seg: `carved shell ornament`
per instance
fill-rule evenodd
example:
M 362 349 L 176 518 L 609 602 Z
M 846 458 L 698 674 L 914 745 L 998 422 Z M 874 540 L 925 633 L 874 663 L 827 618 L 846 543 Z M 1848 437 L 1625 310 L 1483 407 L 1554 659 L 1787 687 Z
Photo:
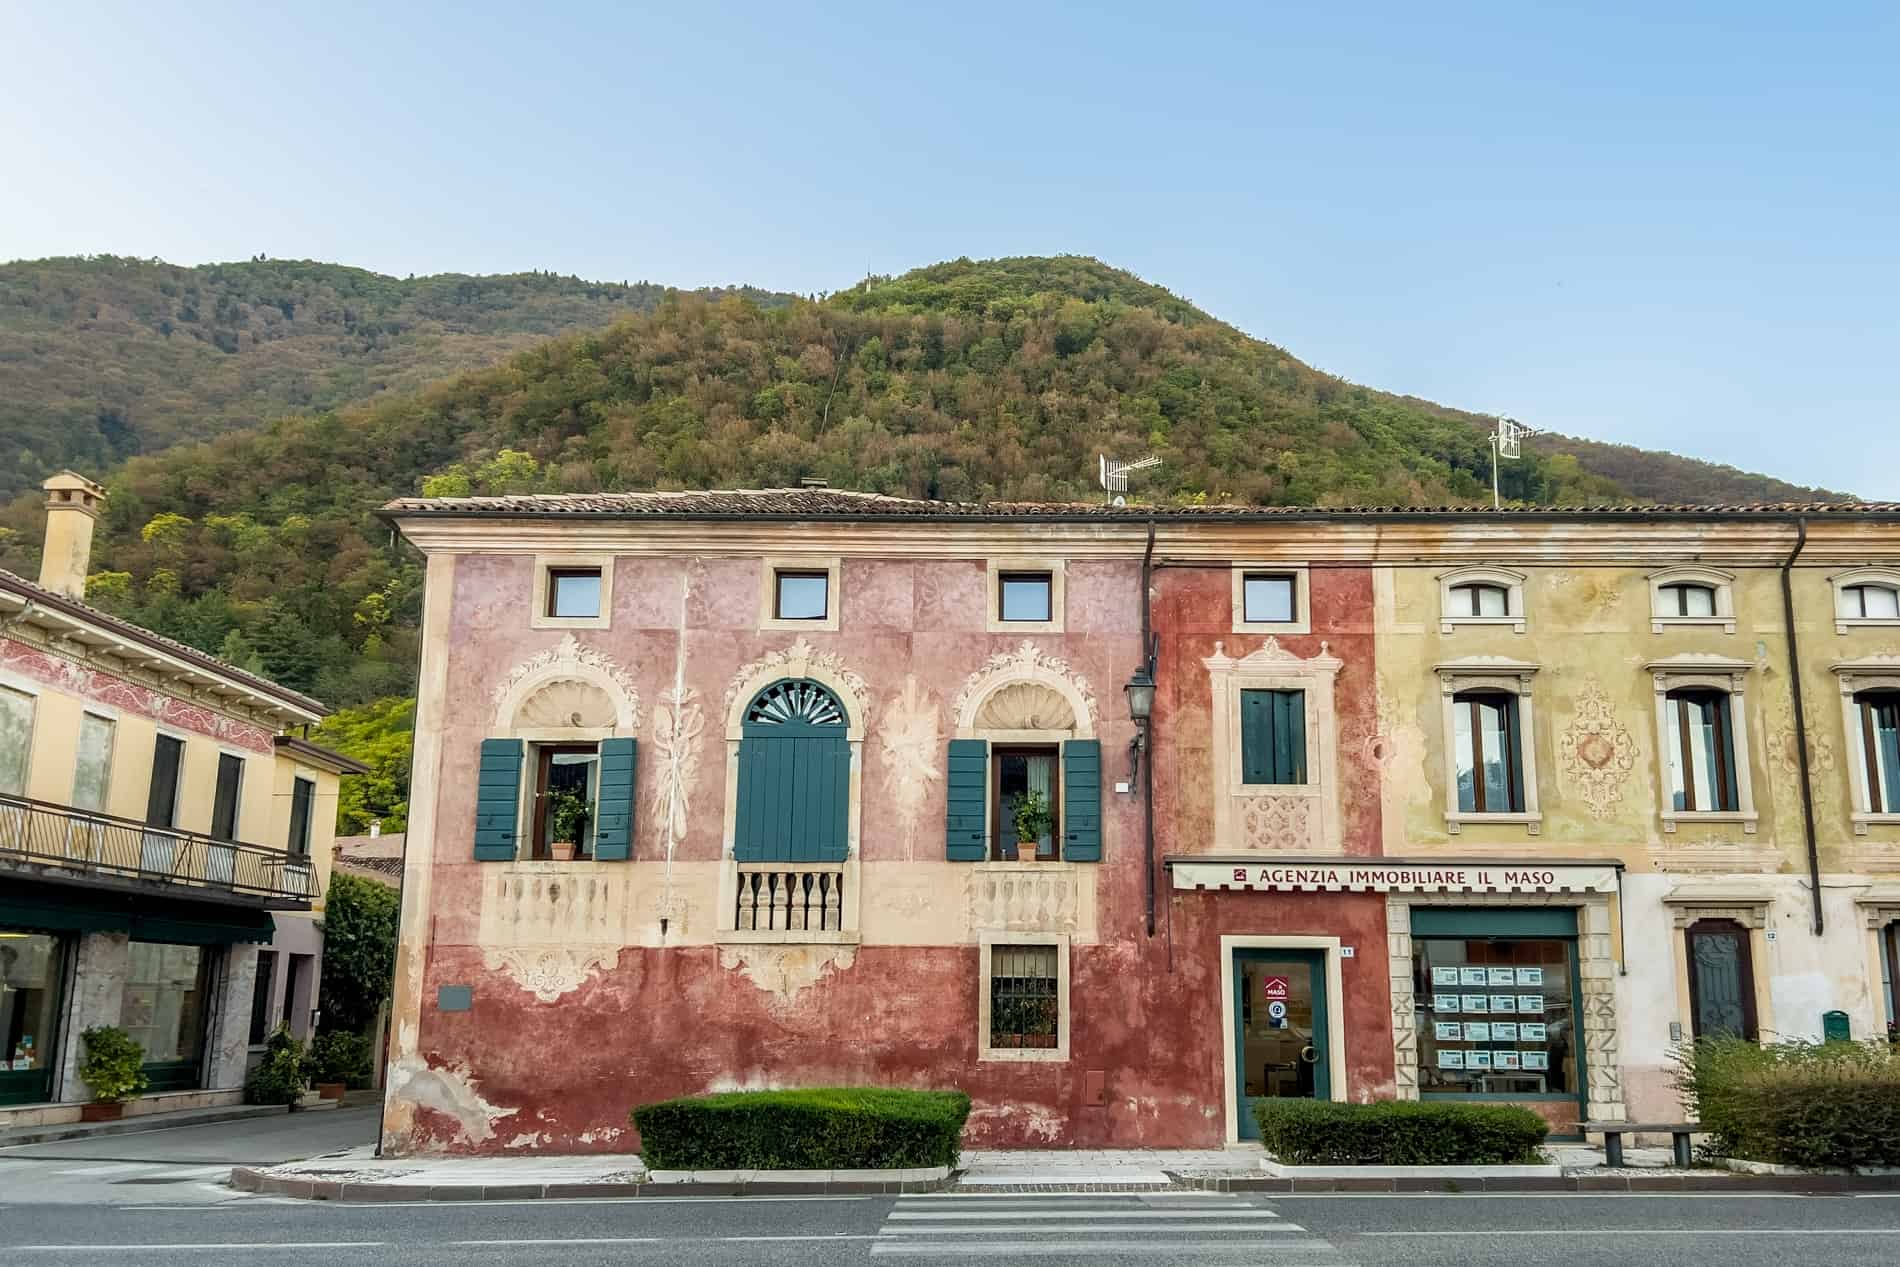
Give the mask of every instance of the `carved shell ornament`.
M 574 726 L 572 715 L 599 716 L 595 706 L 581 693 L 558 691 L 543 702 L 538 697 L 552 687 L 572 686 L 590 688 L 608 706 L 607 722 L 589 721 L 579 725 L 622 727 L 629 732 L 639 729 L 639 694 L 631 674 L 618 661 L 599 649 L 581 643 L 570 632 L 554 645 L 516 664 L 495 686 L 492 697 L 498 710 L 499 726 L 528 725 Z M 540 714 L 554 719 L 547 722 L 518 721 L 509 712 L 522 716 L 531 705 Z M 510 710 L 509 701 L 519 700 Z
M 1089 684 L 1065 659 L 1049 654 L 1027 639 L 1013 649 L 991 655 L 981 668 L 967 677 L 950 711 L 959 725 L 996 729 L 1070 729 L 1088 735 L 1096 709 Z M 1049 719 L 1036 725 L 1004 724 L 981 719 L 986 716 Z M 1081 702 L 1083 713 L 1077 714 L 1068 692 Z
M 543 728 L 606 728 L 615 725 L 616 713 L 614 702 L 602 689 L 588 682 L 571 679 L 559 679 L 536 689 L 516 711 L 516 725 Z
M 1070 702 L 1052 687 L 1036 682 L 1014 682 L 997 689 L 986 698 L 977 713 L 976 722 L 978 728 L 1000 730 L 1074 730 L 1077 720 Z

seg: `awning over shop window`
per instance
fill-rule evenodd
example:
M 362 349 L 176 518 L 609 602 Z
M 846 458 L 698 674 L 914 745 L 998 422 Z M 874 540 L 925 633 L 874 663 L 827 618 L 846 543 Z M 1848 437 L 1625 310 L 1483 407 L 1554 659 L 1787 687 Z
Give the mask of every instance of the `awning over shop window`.
M 1411 931 L 1414 936 L 1491 937 L 1573 937 L 1577 935 L 1577 917 L 1575 908 L 1557 907 L 1440 907 L 1416 905 L 1411 908 Z
M 271 941 L 275 931 L 273 916 L 266 910 L 158 900 L 148 897 L 84 892 L 50 886 L 22 884 L 0 896 L 0 928 L 49 933 L 126 932 L 135 940 L 194 945 L 212 945 Z

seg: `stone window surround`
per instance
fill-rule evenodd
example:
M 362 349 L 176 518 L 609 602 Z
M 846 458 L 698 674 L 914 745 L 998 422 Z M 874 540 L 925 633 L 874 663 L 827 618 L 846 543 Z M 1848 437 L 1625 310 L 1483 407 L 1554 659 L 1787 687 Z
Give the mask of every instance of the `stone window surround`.
M 1291 798 L 1311 801 L 1318 809 L 1318 830 L 1304 840 L 1284 842 L 1284 847 L 1335 854 L 1343 850 L 1337 762 L 1338 743 L 1334 680 L 1344 666 L 1323 641 L 1318 654 L 1302 660 L 1268 635 L 1262 646 L 1239 660 L 1226 655 L 1223 642 L 1215 642 L 1214 654 L 1201 662 L 1210 674 L 1215 852 L 1252 848 L 1242 837 L 1248 803 Z M 1307 783 L 1297 785 L 1248 785 L 1243 780 L 1242 745 L 1239 732 L 1242 690 L 1298 690 L 1306 695 Z
M 841 556 L 809 556 L 775 555 L 761 559 L 759 625 L 761 631 L 809 632 L 814 631 L 837 632 L 840 628 L 841 590 Z M 780 572 L 824 574 L 826 578 L 826 615 L 822 620 L 777 618 L 777 578 Z
M 1232 633 L 1289 634 L 1308 634 L 1311 630 L 1310 569 L 1306 566 L 1263 562 L 1235 562 L 1232 566 Z M 1290 576 L 1294 584 L 1294 620 L 1285 622 L 1263 621 L 1247 621 L 1245 613 L 1245 579 L 1250 575 Z
M 852 681 L 833 667 L 836 658 L 816 652 L 801 640 L 783 657 L 770 657 L 731 687 L 725 731 L 727 752 L 724 786 L 719 908 L 715 915 L 713 941 L 721 945 L 759 944 L 856 945 L 861 941 L 861 861 L 860 828 L 862 815 L 863 747 L 867 726 L 868 701 L 861 683 Z M 735 857 L 740 754 L 745 712 L 759 691 L 781 679 L 808 679 L 826 686 L 836 697 L 847 714 L 846 740 L 851 755 L 848 791 L 846 859 L 841 865 L 844 886 L 838 930 L 739 930 L 734 927 L 738 896 L 739 865 Z M 792 622 L 802 627 L 813 622 Z
M 1751 973 L 1758 1035 L 1775 1033 L 1765 933 L 1773 894 L 1743 886 L 1719 887 L 1684 883 L 1663 896 L 1660 902 L 1669 909 L 1674 935 L 1670 937 L 1674 965 L 1680 1035 L 1685 1042 L 1695 1033 L 1686 934 L 1695 923 L 1705 920 L 1731 920 L 1748 932 Z
M 1222 1084 L 1226 1143 L 1233 1146 L 1239 1142 L 1237 1110 L 1235 1051 L 1239 1020 L 1235 1011 L 1235 950 L 1319 950 L 1324 952 L 1328 1027 L 1327 1046 L 1331 1095 L 1334 1100 L 1350 1099 L 1347 1081 L 1345 1002 L 1341 961 L 1341 937 L 1334 935 L 1277 935 L 1222 934 L 1220 940 L 1220 978 L 1222 1026 Z
M 1069 804 L 1062 745 L 1068 740 L 1096 738 L 1089 698 L 1065 674 L 1044 661 L 1031 662 L 1020 658 L 993 671 L 974 675 L 974 690 L 967 685 L 961 698 L 954 738 L 985 740 L 989 746 L 991 763 L 997 746 L 1051 746 L 1056 749 L 1055 776 L 1059 805 Z M 1069 707 L 1071 725 L 1062 728 L 1012 729 L 983 725 L 990 701 L 1006 689 L 1022 685 L 1039 686 L 1060 696 Z M 1085 867 L 1100 867 L 1100 863 L 1078 864 L 1070 862 L 1061 850 L 1056 861 L 1021 864 L 994 861 L 995 843 L 992 830 L 992 816 L 986 813 L 984 826 L 987 863 L 980 866 L 1033 868 L 1037 873 L 1072 872 Z M 986 765 L 986 807 L 994 774 L 994 765 Z
M 1465 824 L 1522 824 L 1530 835 L 1539 835 L 1543 818 L 1539 801 L 1536 762 L 1536 729 L 1532 681 L 1541 665 L 1499 657 L 1479 657 L 1439 663 L 1433 667 L 1439 678 L 1445 759 L 1444 816 L 1448 834 L 1457 835 Z M 1462 812 L 1458 807 L 1458 776 L 1455 743 L 1455 693 L 1481 690 L 1495 691 L 1513 696 L 1518 702 L 1517 740 L 1523 785 L 1523 811 L 1512 812 Z
M 1838 662 L 1831 666 L 1839 687 L 1846 744 L 1851 756 L 1847 762 L 1853 799 L 1851 817 L 1855 835 L 1866 835 L 1871 826 L 1900 826 L 1900 812 L 1872 813 L 1871 782 L 1873 772 L 1868 769 L 1858 694 L 1874 690 L 1900 691 L 1900 656 L 1880 655 Z
M 614 555 L 599 553 L 564 553 L 560 554 L 536 554 L 534 558 L 535 570 L 530 627 L 536 629 L 608 629 L 610 625 Z M 592 617 L 557 617 L 548 615 L 550 572 L 565 569 L 598 569 L 600 574 L 600 599 L 598 615 Z
M 1649 662 L 1643 667 L 1652 674 L 1657 768 L 1658 806 L 1664 833 L 1675 833 L 1678 824 L 1741 824 L 1746 834 L 1755 834 L 1760 821 L 1752 793 L 1752 752 L 1747 721 L 1746 679 L 1756 666 L 1750 661 L 1712 654 L 1686 653 L 1666 659 Z M 1736 811 L 1676 811 L 1673 806 L 1667 771 L 1669 691 L 1696 687 L 1722 692 L 1730 697 L 1731 760 L 1735 768 L 1738 807 Z
M 1882 935 L 1887 926 L 1900 921 L 1900 886 L 1873 886 L 1854 900 L 1865 918 L 1868 982 L 1883 983 L 1883 956 Z M 1890 989 L 1877 990 L 1881 997 L 1874 1010 L 1874 1020 L 1877 1033 L 1884 1017 L 1885 1022 L 1900 1022 L 1900 1014 L 1895 1014 L 1894 995 Z M 1900 965 L 1894 965 L 1894 971 L 1900 971 Z
M 1652 634 L 1661 634 L 1665 628 L 1689 627 L 1700 628 L 1719 628 L 1726 634 L 1734 634 L 1736 627 L 1733 599 L 1734 573 L 1698 566 L 1677 566 L 1650 573 L 1646 576 L 1650 598 Z M 1662 588 L 1675 584 L 1693 584 L 1706 586 L 1713 590 L 1715 614 L 1711 616 L 1689 616 L 1665 613 L 1662 607 Z
M 1440 634 L 1449 636 L 1457 626 L 1494 626 L 1509 627 L 1519 634 L 1525 633 L 1527 628 L 1525 589 L 1526 574 L 1496 566 L 1467 566 L 1439 574 L 1440 608 Z M 1503 616 L 1477 616 L 1454 612 L 1452 590 L 1457 586 L 1466 584 L 1487 584 L 1505 589 L 1507 614 Z
M 1900 570 L 1877 567 L 1860 567 L 1829 576 L 1831 598 L 1834 604 L 1836 635 L 1844 635 L 1852 628 L 1900 628 L 1900 620 L 1881 617 L 1844 617 L 1839 614 L 1840 592 L 1845 588 L 1863 584 L 1882 585 L 1900 589 Z
M 986 632 L 1006 634 L 1064 633 L 1066 608 L 1065 559 L 1060 557 L 1009 556 L 988 558 L 986 565 Z M 1050 619 L 1046 621 L 1005 621 L 1001 614 L 1001 581 L 1004 573 L 1048 573 L 1050 580 Z
M 1613 894 L 1505 894 L 1392 892 L 1387 895 L 1386 911 L 1395 1068 L 1395 1099 L 1419 1100 L 1411 911 L 1414 906 L 1491 907 L 1558 906 L 1576 907 L 1578 916 L 1578 992 L 1582 1013 L 1579 1019 L 1587 1085 L 1586 1118 L 1590 1120 L 1624 1120 L 1627 1116 L 1621 1084 L 1620 1045 L 1616 1006 L 1617 967 L 1611 939 Z
M 1069 1059 L 1072 1027 L 1070 977 L 1071 944 L 1069 934 L 1043 931 L 1010 931 L 993 930 L 979 932 L 978 1019 L 978 1062 L 1066 1063 Z M 994 946 L 1048 945 L 1056 948 L 1058 1020 L 1057 1047 L 1048 1049 L 1020 1048 L 994 1048 L 989 1045 L 992 1001 L 990 985 Z

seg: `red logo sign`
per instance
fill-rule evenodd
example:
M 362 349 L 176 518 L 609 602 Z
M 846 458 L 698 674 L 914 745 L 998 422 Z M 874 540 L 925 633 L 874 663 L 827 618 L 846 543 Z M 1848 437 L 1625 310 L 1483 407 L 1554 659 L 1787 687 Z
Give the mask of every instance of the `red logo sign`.
M 1289 996 L 1289 977 L 1277 975 L 1264 977 L 1262 994 L 1264 999 L 1271 1001 L 1286 1001 Z

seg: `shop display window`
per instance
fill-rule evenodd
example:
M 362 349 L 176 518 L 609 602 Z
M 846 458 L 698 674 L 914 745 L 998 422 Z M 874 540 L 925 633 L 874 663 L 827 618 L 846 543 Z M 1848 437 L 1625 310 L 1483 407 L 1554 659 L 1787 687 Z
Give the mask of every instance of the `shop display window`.
M 1577 1025 L 1574 1003 L 1574 940 L 1566 939 L 1418 937 L 1413 941 L 1420 1095 L 1445 1094 L 1539 1097 L 1570 1097 L 1578 1092 Z

